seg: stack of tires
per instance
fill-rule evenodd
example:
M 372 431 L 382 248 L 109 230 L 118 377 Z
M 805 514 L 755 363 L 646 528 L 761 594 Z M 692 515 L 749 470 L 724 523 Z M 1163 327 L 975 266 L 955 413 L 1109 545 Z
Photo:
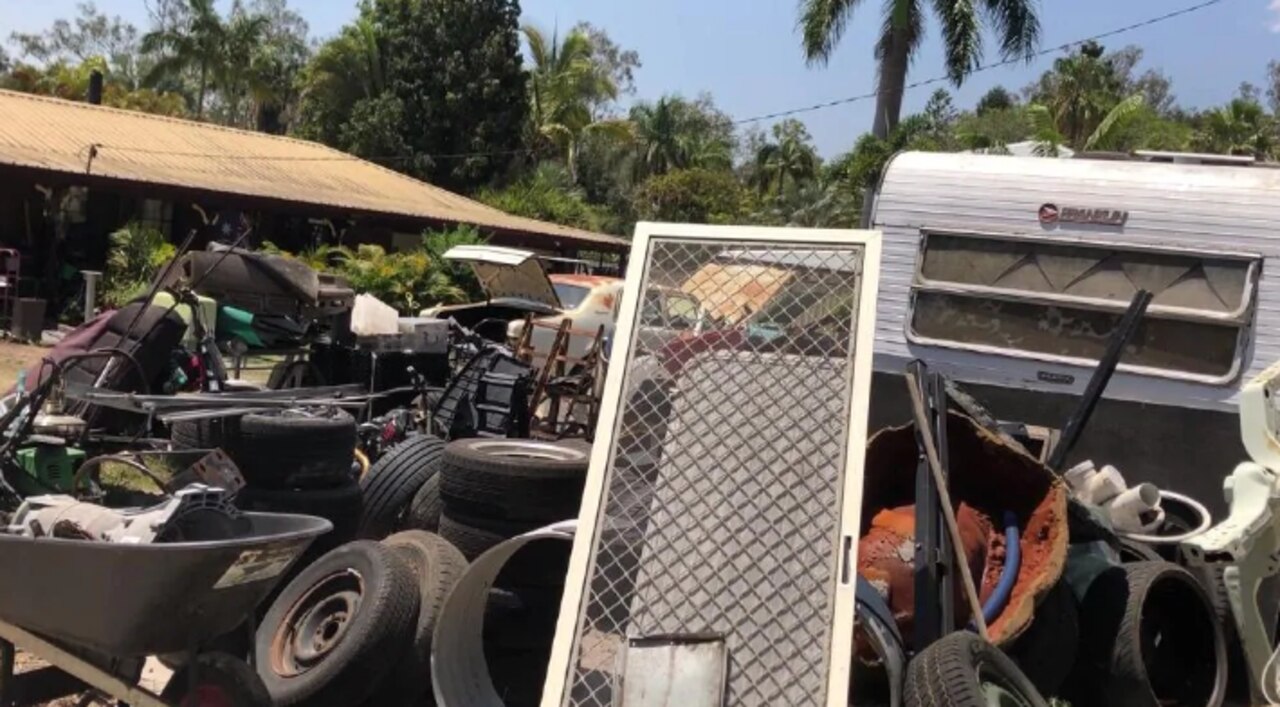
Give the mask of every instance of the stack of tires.
M 326 518 L 334 524 L 334 530 L 317 541 L 312 551 L 317 553 L 353 539 L 361 516 L 362 492 L 353 472 L 354 451 L 356 447 L 356 425 L 351 415 L 337 408 L 298 408 L 259 412 L 236 416 L 176 422 L 171 425 L 171 440 L 182 447 L 202 449 L 220 448 L 239 466 L 248 486 L 237 496 L 237 506 L 244 510 L 306 514 Z
M 543 441 L 526 439 L 474 438 L 453 441 L 444 448 L 440 490 L 443 506 L 440 521 L 440 534 L 460 549 L 470 560 L 502 541 L 555 522 L 577 518 L 591 451 L 590 444 L 582 440 Z M 559 580 L 563 581 L 563 568 L 560 568 Z
M 274 704 L 309 706 L 349 705 L 406 706 L 433 704 L 430 662 L 433 635 L 443 602 L 466 569 L 466 561 L 457 549 L 433 533 L 415 530 L 394 534 L 380 541 L 358 540 L 342 545 L 313 561 L 285 586 L 271 604 L 255 633 L 254 665 Z
M 584 440 L 549 441 L 477 438 L 453 441 L 444 448 L 440 488 L 443 505 L 439 532 L 471 560 L 501 542 L 535 529 L 578 516 L 591 448 Z M 508 707 L 537 706 L 546 675 L 572 545 L 561 540 L 534 540 L 513 555 L 496 578 L 489 599 L 483 629 L 484 654 L 493 685 Z
M 364 501 L 357 534 L 362 539 L 378 540 L 398 531 L 411 529 L 437 531 L 441 510 L 440 473 L 445 443 L 440 438 L 427 434 L 414 434 L 385 452 L 359 482 Z

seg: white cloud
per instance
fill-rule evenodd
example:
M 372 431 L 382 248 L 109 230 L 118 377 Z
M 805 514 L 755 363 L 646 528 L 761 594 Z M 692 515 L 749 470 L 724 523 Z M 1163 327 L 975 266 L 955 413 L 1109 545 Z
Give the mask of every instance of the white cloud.
M 1280 33 L 1280 0 L 1271 0 L 1269 8 L 1273 15 L 1269 22 L 1269 28 L 1274 33 Z

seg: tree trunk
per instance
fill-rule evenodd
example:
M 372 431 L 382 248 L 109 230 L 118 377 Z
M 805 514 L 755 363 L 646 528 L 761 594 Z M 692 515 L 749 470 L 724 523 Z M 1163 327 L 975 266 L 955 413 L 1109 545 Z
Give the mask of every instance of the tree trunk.
M 200 79 L 198 93 L 197 110 L 196 119 L 203 119 L 203 114 L 204 104 L 207 87 L 207 64 L 202 62 L 201 64 Z
M 880 65 L 876 104 L 872 132 L 877 138 L 886 139 L 899 121 L 909 62 L 910 49 L 905 28 L 895 28 L 885 41 L 886 49 Z

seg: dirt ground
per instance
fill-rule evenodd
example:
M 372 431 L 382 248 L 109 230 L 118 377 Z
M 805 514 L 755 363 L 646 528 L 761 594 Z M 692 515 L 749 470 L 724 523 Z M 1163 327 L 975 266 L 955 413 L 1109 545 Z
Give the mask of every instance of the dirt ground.
M 0 391 L 7 390 L 17 381 L 18 372 L 39 361 L 47 350 L 43 347 L 24 344 L 8 341 L 0 341 Z

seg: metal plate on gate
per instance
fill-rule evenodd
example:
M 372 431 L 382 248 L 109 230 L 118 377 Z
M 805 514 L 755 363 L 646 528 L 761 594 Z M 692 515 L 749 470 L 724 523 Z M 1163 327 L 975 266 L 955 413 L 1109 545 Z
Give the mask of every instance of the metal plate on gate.
M 727 655 L 722 637 L 652 637 L 631 639 L 619 670 L 620 683 L 614 690 L 621 695 L 620 707 L 722 707 L 727 669 Z
M 647 636 L 708 635 L 721 636 L 726 665 L 724 705 L 844 705 L 847 694 L 853 618 L 853 553 L 858 530 L 880 236 L 869 232 L 641 224 L 637 229 L 582 512 L 543 701 L 543 707 L 615 707 L 631 696 L 635 641 Z M 674 290 L 697 300 L 703 312 L 672 328 L 670 340 L 637 347 L 637 331 L 658 318 L 679 323 L 679 317 L 662 309 Z

